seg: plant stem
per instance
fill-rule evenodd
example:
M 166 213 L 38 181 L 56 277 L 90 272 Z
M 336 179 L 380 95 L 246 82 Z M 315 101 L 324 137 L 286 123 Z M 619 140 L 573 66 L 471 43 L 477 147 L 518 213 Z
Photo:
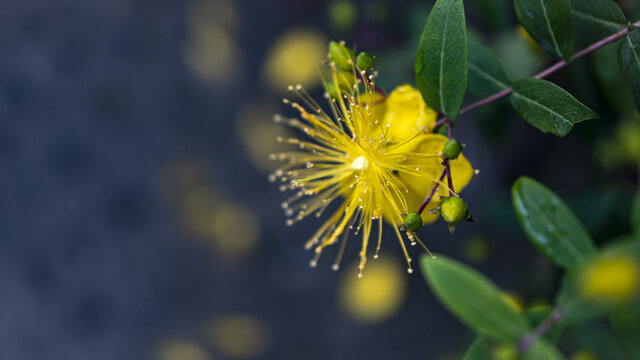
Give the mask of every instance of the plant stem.
M 630 32 L 635 30 L 630 27 L 640 27 L 640 21 L 637 21 L 630 26 L 629 26 L 575 53 L 568 62 L 564 60 L 559 61 L 536 75 L 532 78 L 541 79 L 565 67 L 569 63 L 595 51 L 600 48 L 605 46 L 627 35 Z M 473 103 L 461 109 L 459 115 L 462 115 L 470 111 L 510 95 L 513 91 L 514 88 L 510 87 L 497 93 Z M 443 117 L 438 123 L 443 122 L 447 117 Z
M 434 187 L 423 203 L 418 211 L 418 214 L 421 214 L 429 203 L 430 203 L 436 192 L 439 186 L 439 184 L 444 178 L 448 172 L 448 167 L 445 167 L 440 177 L 438 183 L 437 181 Z
M 518 352 L 522 353 L 528 350 L 538 338 L 555 326 L 559 321 L 563 319 L 564 315 L 561 309 L 556 309 L 551 313 L 547 319 L 543 322 L 535 329 L 531 332 L 524 335 L 520 340 L 518 344 Z

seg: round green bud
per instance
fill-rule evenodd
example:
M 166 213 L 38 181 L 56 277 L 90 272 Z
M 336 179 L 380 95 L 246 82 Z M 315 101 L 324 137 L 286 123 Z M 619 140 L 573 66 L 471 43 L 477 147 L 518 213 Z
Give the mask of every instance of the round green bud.
M 328 95 L 332 98 L 337 99 L 338 97 L 338 92 L 337 94 L 336 86 L 332 83 L 326 83 L 326 91 Z
M 351 52 L 346 46 L 341 43 L 336 42 L 332 40 L 329 44 L 329 51 L 331 60 L 334 62 L 335 66 L 341 69 L 348 70 L 352 68 L 351 57 L 352 57 Z
M 454 138 L 452 138 L 446 142 L 442 151 L 443 154 L 446 159 L 456 159 L 462 151 L 463 145 L 458 141 Z
M 372 55 L 366 52 L 360 52 L 357 57 L 356 60 L 357 67 L 361 70 L 367 71 L 372 68 L 374 63 L 374 59 Z
M 422 226 L 423 225 L 423 221 L 420 215 L 416 212 L 412 212 L 412 213 L 407 214 L 404 219 L 404 225 L 406 229 L 413 232 L 417 232 Z
M 452 197 L 443 198 L 440 208 L 442 218 L 448 223 L 454 225 L 465 219 L 468 215 L 468 211 L 466 202 L 462 199 L 458 197 L 452 196 Z

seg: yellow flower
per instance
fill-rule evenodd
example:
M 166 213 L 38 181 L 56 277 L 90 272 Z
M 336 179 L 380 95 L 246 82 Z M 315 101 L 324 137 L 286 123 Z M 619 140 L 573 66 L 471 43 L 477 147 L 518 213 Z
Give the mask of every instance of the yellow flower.
M 301 119 L 291 119 L 276 115 L 273 119 L 303 132 L 311 141 L 279 137 L 279 141 L 298 146 L 299 150 L 270 155 L 271 159 L 286 163 L 269 177 L 273 182 L 278 178 L 289 185 L 280 186 L 282 190 L 291 189 L 297 192 L 282 203 L 290 225 L 314 213 L 318 218 L 333 200 L 341 199 L 339 207 L 306 243 L 306 248 L 314 248 L 316 254 L 310 264 L 315 267 L 323 248 L 341 241 L 333 268 L 338 268 L 350 230 L 362 237 L 359 268 L 361 274 L 367 260 L 370 238 L 377 222 L 377 245 L 374 258 L 376 258 L 381 245 L 383 220 L 392 224 L 408 264 L 408 271 L 412 272 L 411 261 L 398 226 L 406 213 L 418 210 L 429 191 L 438 183 L 442 195 L 448 195 L 449 187 L 438 179 L 444 168 L 439 154 L 447 140 L 444 136 L 426 133 L 434 128 L 436 113 L 426 107 L 418 91 L 407 85 L 399 86 L 385 101 L 376 90 L 373 75 L 353 67 L 351 72 L 336 69 L 334 63 L 329 63 L 328 76 L 330 84 L 343 84 L 326 89 L 331 111 L 325 112 L 299 85 L 288 87 L 298 100 L 283 100 L 299 112 Z M 473 176 L 473 169 L 464 156 L 451 162 L 454 188 L 460 191 Z M 411 244 L 422 243 L 414 233 L 406 232 Z M 425 211 L 422 215 L 425 221 L 432 222 L 438 217 Z M 437 201 L 433 201 L 426 211 L 437 206 Z M 338 77 L 349 76 L 346 80 Z
M 603 303 L 616 304 L 620 304 L 625 303 L 632 299 L 638 292 L 640 271 L 637 259 L 624 255 L 619 255 L 611 258 L 602 258 L 593 262 L 586 267 L 581 277 L 581 296 L 586 299 L 592 300 Z

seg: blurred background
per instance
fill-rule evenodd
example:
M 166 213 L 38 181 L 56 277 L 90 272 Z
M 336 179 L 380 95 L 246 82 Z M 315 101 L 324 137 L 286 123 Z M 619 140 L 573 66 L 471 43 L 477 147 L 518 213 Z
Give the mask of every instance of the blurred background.
M 280 149 L 274 138 L 288 131 L 271 121 L 273 114 L 286 111 L 280 101 L 287 84 L 301 83 L 320 101 L 323 97 L 317 67 L 327 51 L 327 40 L 344 40 L 376 55 L 380 86 L 386 90 L 413 81 L 414 51 L 433 1 L 391 0 L 346 1 L 168 0 L 145 1 L 2 0 L 0 6 L 0 359 L 148 359 L 171 360 L 253 359 L 459 359 L 474 338 L 429 292 L 420 273 L 407 274 L 398 245 L 387 235 L 379 261 L 368 263 L 363 280 L 356 279 L 357 241 L 350 241 L 341 271 L 332 272 L 330 254 L 313 269 L 308 266 L 311 255 L 302 245 L 321 222 L 313 218 L 286 228 L 280 202 L 287 196 L 266 180 L 276 164 L 267 161 L 268 154 Z M 460 118 L 456 137 L 468 145 L 464 153 L 481 172 L 463 192 L 477 222 L 460 225 L 453 236 L 440 221 L 420 231 L 432 250 L 469 263 L 494 280 L 519 307 L 550 302 L 558 284 L 558 271 L 534 250 L 520 230 L 510 203 L 510 186 L 519 175 L 535 177 L 566 199 L 599 243 L 630 231 L 628 216 L 640 162 L 640 118 L 618 69 L 615 44 L 575 63 L 550 78 L 600 114 L 602 118 L 578 124 L 565 140 L 538 132 L 500 101 Z M 534 75 L 551 62 L 518 26 L 510 0 L 469 0 L 465 3 L 470 30 L 501 55 L 514 78 Z M 591 332 L 567 334 L 569 353 L 592 354 L 597 358 L 621 358 L 614 345 L 591 341 L 603 331 L 595 325 Z M 618 2 L 630 19 L 640 19 L 640 5 L 634 0 Z

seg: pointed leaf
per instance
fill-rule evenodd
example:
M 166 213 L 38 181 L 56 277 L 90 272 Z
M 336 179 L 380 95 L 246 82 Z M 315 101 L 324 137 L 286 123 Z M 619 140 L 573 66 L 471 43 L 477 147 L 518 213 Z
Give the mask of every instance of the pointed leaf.
M 434 259 L 428 256 L 421 257 L 422 271 L 431 289 L 445 306 L 470 328 L 481 334 L 486 334 L 492 337 L 516 340 L 528 331 L 529 325 L 526 319 L 517 313 L 515 309 L 505 301 L 500 292 L 488 279 L 471 268 L 443 256 Z
M 468 38 L 468 82 L 470 92 L 479 97 L 486 97 L 510 87 L 511 79 L 504 64 L 495 52 L 478 41 L 472 38 Z
M 576 32 L 580 35 L 578 39 L 582 44 L 587 45 L 602 39 L 622 29 L 626 26 L 627 20 L 618 5 L 612 0 L 571 0 L 572 12 L 576 27 Z
M 514 0 L 515 9 L 519 20 L 522 25 L 532 37 L 546 52 L 555 57 L 569 60 L 572 56 L 575 39 L 575 32 L 571 10 L 570 0 Z
M 567 135 L 575 124 L 582 121 L 590 119 L 599 118 L 597 114 L 581 103 L 570 94 L 558 86 L 545 80 L 528 78 L 516 80 L 513 84 L 513 93 L 511 96 L 511 104 L 520 115 L 529 123 L 545 133 L 552 133 L 558 136 L 563 137 Z
M 491 354 L 493 342 L 489 338 L 484 336 L 480 336 L 475 340 L 466 352 L 462 360 L 491 360 L 492 358 Z
M 572 267 L 581 263 L 596 252 L 595 247 L 591 238 L 584 227 L 563 200 L 537 181 L 527 177 L 520 177 L 512 187 L 512 197 L 513 205 L 522 227 L 532 243 L 544 254 L 557 265 L 564 268 Z
M 416 83 L 426 103 L 432 108 L 444 114 L 451 120 L 455 120 L 458 116 L 466 90 L 467 80 L 467 41 L 464 9 L 462 0 L 437 0 L 430 14 L 419 42 L 415 66 Z
M 638 109 L 640 109 L 640 31 L 631 31 L 626 37 L 622 39 L 618 54 L 618 58 L 619 64 L 625 79 L 630 87 L 634 97 Z

